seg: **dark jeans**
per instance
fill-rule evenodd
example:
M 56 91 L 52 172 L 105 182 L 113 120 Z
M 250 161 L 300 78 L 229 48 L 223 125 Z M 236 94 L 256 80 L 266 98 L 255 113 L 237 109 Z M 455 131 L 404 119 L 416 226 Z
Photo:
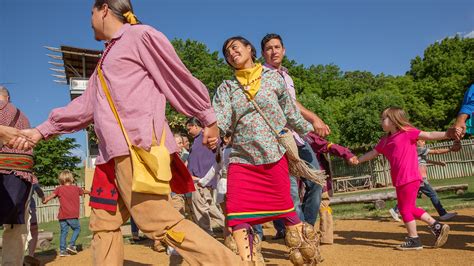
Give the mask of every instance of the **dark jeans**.
M 420 192 L 424 194 L 428 197 L 429 197 L 433 205 L 437 211 L 439 215 L 440 216 L 444 216 L 447 212 L 443 207 L 438 197 L 436 192 L 429 183 L 427 179 L 428 178 L 423 178 L 423 183 L 420 187 L 419 190 L 419 194 Z M 397 211 L 398 211 L 398 207 L 397 205 L 393 208 Z
M 0 225 L 5 224 L 25 224 L 25 215 L 28 210 L 28 205 L 26 204 L 28 200 L 32 186 L 31 182 L 28 182 L 13 174 L 0 174 Z
M 132 237 L 134 236 L 138 236 L 139 234 L 139 229 L 134 221 L 132 217 L 130 217 L 130 222 Z
M 66 251 L 66 239 L 68 234 L 69 228 L 70 227 L 73 231 L 72 237 L 71 238 L 69 242 L 69 246 L 75 246 L 75 243 L 79 235 L 80 231 L 80 224 L 78 219 L 65 219 L 63 220 L 59 220 L 61 232 L 60 235 L 60 251 Z
M 304 221 L 312 225 L 314 225 L 318 216 L 321 202 L 322 190 L 322 186 L 314 183 L 308 180 L 302 179 L 305 185 L 305 192 L 301 208 L 304 214 Z M 305 143 L 306 146 L 298 147 L 299 153 L 300 158 L 304 160 L 310 164 L 314 169 L 320 169 L 319 163 L 311 147 L 308 143 Z
M 263 228 L 261 224 L 256 225 L 252 226 L 253 229 L 255 233 L 256 234 L 260 236 L 260 240 L 264 239 L 263 238 Z
M 296 178 L 290 176 L 291 182 L 291 195 L 294 202 L 296 211 L 301 220 L 310 224 L 313 225 L 315 224 L 320 207 L 322 191 L 322 186 L 305 179 L 301 179 L 305 185 L 305 194 L 303 198 L 303 201 L 300 205 L 300 201 L 298 193 L 298 187 Z M 305 142 L 305 146 L 298 146 L 298 150 L 300 158 L 307 162 L 315 169 L 320 169 L 319 163 L 312 149 L 309 144 Z M 285 227 L 282 220 L 275 220 L 273 222 L 275 229 L 279 232 L 284 232 Z

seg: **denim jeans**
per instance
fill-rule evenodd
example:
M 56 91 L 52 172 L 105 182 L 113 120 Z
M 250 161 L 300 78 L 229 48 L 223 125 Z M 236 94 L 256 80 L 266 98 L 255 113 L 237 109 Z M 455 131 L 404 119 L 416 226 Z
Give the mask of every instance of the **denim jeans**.
M 306 179 L 302 179 L 305 185 L 305 192 L 302 203 L 301 208 L 304 215 L 304 221 L 314 226 L 319 212 L 321 201 L 322 190 L 322 186 L 315 183 Z M 310 145 L 305 142 L 305 145 L 298 147 L 299 154 L 300 158 L 308 163 L 315 169 L 320 169 L 319 163 Z
M 66 251 L 66 239 L 68 234 L 69 228 L 70 227 L 73 231 L 72 237 L 71 238 L 69 242 L 69 246 L 75 246 L 75 243 L 79 235 L 80 231 L 80 224 L 78 219 L 65 219 L 63 220 L 59 220 L 61 232 L 60 235 L 60 251 Z
M 263 228 L 261 224 L 256 225 L 252 226 L 253 229 L 255 233 L 256 234 L 260 236 L 260 240 L 264 239 L 263 238 Z
M 139 229 L 138 227 L 134 221 L 132 217 L 130 217 L 130 223 L 132 236 L 138 236 L 139 234 Z
M 290 176 L 290 192 L 292 199 L 293 200 L 296 213 L 302 222 L 303 220 L 304 222 L 304 215 L 301 208 L 301 205 L 299 197 L 298 189 L 298 185 L 297 178 Z M 278 233 L 279 232 L 283 232 L 285 231 L 285 227 L 284 223 L 282 219 L 278 219 L 273 221 L 274 226 Z
M 419 190 L 419 194 L 420 192 L 424 194 L 428 197 L 429 197 L 433 205 L 437 211 L 439 215 L 440 216 L 444 216 L 447 212 L 442 205 L 438 197 L 436 192 L 431 186 L 428 181 L 426 177 L 424 177 L 423 180 L 423 184 L 420 186 Z M 393 208 L 397 211 L 398 211 L 398 207 L 397 205 Z

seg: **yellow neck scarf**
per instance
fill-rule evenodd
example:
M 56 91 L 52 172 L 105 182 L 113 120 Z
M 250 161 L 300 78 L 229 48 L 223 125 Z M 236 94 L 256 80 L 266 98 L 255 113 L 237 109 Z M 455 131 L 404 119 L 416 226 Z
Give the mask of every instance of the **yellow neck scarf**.
M 261 82 L 262 69 L 262 65 L 257 63 L 254 67 L 246 69 L 238 70 L 235 71 L 235 76 L 238 81 L 243 87 L 246 92 L 247 96 L 249 99 L 253 99 L 260 88 Z

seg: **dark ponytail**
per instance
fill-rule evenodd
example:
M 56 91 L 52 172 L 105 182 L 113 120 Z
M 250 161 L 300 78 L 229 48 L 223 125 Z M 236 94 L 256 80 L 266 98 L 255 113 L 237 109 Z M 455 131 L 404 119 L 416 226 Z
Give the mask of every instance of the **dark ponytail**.
M 127 12 L 131 12 L 133 14 L 133 8 L 131 3 L 130 0 L 95 0 L 94 7 L 98 9 L 101 9 L 104 4 L 107 4 L 109 8 L 115 16 L 116 17 L 123 23 L 130 23 L 130 22 L 125 15 Z M 140 24 L 140 21 L 133 15 L 135 18 L 137 22 L 137 24 Z

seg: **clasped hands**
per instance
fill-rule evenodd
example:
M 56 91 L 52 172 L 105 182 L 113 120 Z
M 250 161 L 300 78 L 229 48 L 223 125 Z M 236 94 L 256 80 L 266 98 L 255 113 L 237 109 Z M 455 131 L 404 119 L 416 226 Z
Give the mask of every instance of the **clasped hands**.
M 209 149 L 214 150 L 217 148 L 219 140 L 219 129 L 216 122 L 215 122 L 211 124 L 205 127 L 204 126 L 203 135 L 203 145 L 207 146 Z
M 466 129 L 455 125 L 447 129 L 446 135 L 451 139 L 459 141 L 460 140 L 464 137 Z
M 0 126 L 0 138 L 3 142 L 3 144 L 9 148 L 13 149 L 24 150 L 29 150 L 33 148 L 43 137 L 41 133 L 36 129 L 27 129 L 21 130 L 11 127 L 4 126 Z
M 37 128 L 20 130 L 12 127 L 4 126 L 0 126 L 0 140 L 4 142 L 2 143 L 9 148 L 23 150 L 30 150 L 43 138 L 42 134 L 36 129 Z M 203 144 L 207 146 L 208 148 L 213 150 L 217 148 L 219 137 L 219 130 L 216 123 L 214 123 L 204 128 L 204 133 Z

